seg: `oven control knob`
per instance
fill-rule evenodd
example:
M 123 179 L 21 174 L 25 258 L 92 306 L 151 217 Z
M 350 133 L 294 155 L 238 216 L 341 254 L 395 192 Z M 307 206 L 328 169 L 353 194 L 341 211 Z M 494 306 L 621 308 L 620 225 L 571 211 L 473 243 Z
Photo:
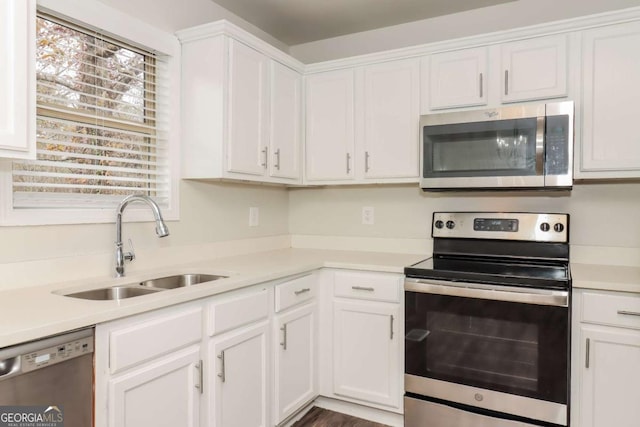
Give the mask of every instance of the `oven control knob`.
M 435 223 L 435 227 L 438 229 L 442 229 L 444 226 L 444 222 L 441 220 L 437 220 Z
M 450 220 L 446 222 L 446 227 L 449 229 L 453 229 L 455 226 L 455 222 Z
M 559 233 L 563 231 L 564 231 L 564 225 L 560 223 L 556 223 L 555 225 L 554 223 L 554 231 L 558 232 Z
M 550 225 L 548 223 L 544 222 L 545 223 L 540 224 L 540 230 L 543 230 L 541 231 L 546 232 L 550 230 Z

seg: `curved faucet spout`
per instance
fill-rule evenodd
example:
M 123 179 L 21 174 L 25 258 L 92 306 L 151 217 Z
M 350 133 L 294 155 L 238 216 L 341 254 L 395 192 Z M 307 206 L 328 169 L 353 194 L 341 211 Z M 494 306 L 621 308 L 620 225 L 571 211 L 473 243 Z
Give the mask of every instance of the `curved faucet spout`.
M 135 194 L 126 197 L 121 201 L 116 210 L 117 214 L 116 221 L 116 252 L 115 256 L 116 260 L 116 277 L 120 277 L 124 276 L 124 264 L 126 260 L 132 261 L 135 257 L 133 251 L 125 253 L 122 248 L 122 217 L 124 209 L 131 203 L 138 201 L 146 203 L 152 210 L 156 223 L 156 234 L 160 237 L 165 237 L 169 235 L 169 230 L 162 217 L 160 209 L 156 202 L 148 196 L 141 194 Z

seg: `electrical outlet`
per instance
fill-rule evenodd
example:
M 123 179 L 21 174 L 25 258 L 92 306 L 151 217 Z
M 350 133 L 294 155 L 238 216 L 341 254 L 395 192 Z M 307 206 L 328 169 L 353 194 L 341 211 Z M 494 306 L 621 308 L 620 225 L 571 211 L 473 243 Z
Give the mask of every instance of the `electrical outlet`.
M 249 226 L 253 226 L 254 227 L 259 225 L 259 208 L 257 207 L 250 207 L 249 210 Z
M 374 225 L 374 208 L 372 207 L 363 207 L 362 210 L 362 224 L 367 225 Z

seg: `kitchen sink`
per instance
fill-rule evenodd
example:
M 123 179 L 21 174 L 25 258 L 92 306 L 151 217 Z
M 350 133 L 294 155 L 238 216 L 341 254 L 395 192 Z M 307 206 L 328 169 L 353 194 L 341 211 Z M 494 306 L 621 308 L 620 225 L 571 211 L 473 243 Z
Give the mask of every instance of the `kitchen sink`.
M 117 300 L 150 294 L 162 291 L 163 289 L 148 288 L 132 285 L 125 286 L 116 286 L 72 293 L 65 295 L 69 297 L 92 300 Z
M 70 297 L 91 300 L 118 300 L 156 293 L 172 289 L 187 287 L 201 283 L 209 282 L 228 277 L 228 276 L 204 274 L 180 274 L 151 279 L 136 283 L 109 287 L 71 293 L 63 295 Z
M 226 278 L 227 276 L 203 274 L 183 274 L 179 275 L 175 275 L 147 280 L 140 283 L 141 286 L 163 289 L 172 289 L 190 286 L 201 283 Z

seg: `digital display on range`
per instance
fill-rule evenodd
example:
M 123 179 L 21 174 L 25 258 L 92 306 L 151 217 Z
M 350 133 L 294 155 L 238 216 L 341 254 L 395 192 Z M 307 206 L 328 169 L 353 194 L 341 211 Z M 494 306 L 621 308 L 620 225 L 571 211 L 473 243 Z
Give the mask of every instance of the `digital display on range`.
M 475 218 L 473 226 L 474 231 L 486 231 L 509 232 L 518 232 L 518 219 L 508 219 L 486 218 Z

